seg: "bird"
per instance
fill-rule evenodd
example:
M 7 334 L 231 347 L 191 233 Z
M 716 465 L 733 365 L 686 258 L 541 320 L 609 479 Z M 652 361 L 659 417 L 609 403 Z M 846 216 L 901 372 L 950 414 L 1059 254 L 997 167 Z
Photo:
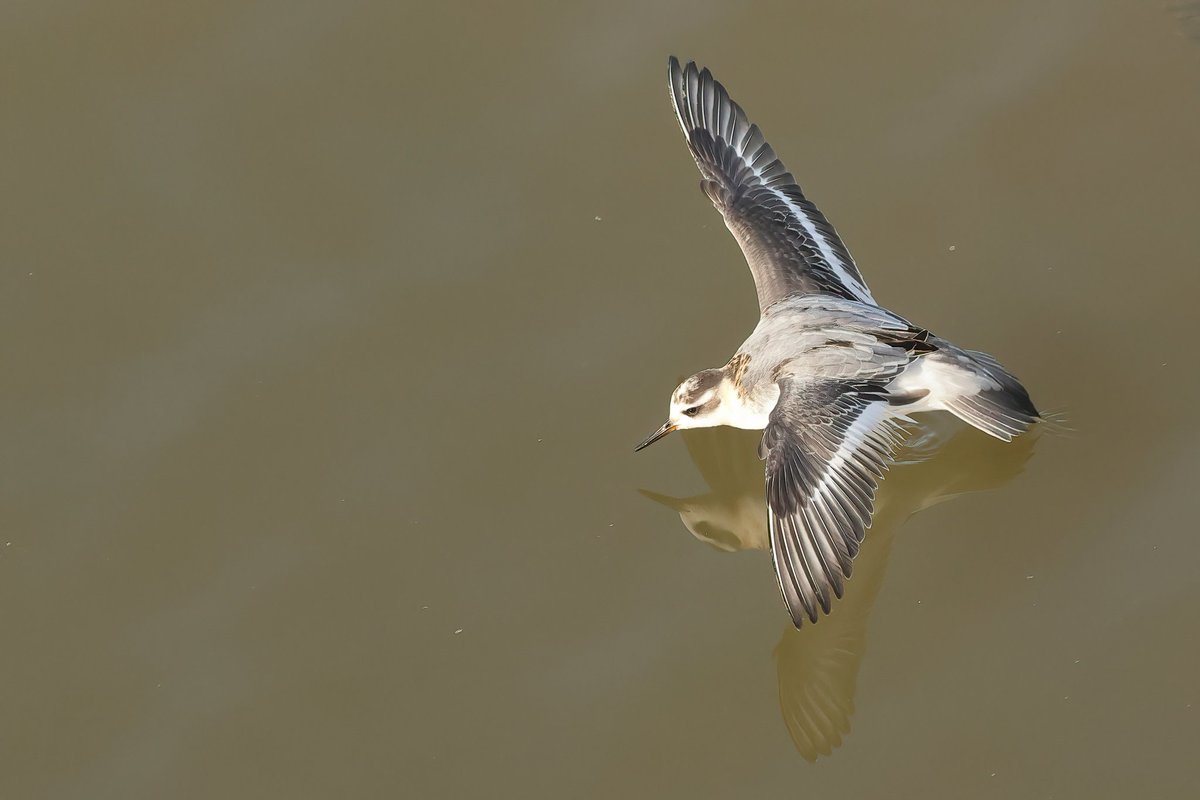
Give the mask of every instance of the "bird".
M 876 490 L 917 413 L 946 411 L 987 434 L 1007 442 L 1044 420 L 1023 384 L 991 355 L 959 346 L 879 305 L 838 233 L 802 190 L 761 132 L 708 69 L 671 57 L 668 66 L 669 91 L 680 126 L 701 176 L 700 187 L 721 215 L 743 252 L 754 281 L 760 313 L 758 325 L 723 367 L 703 370 L 682 381 L 671 395 L 667 421 L 634 448 L 638 452 L 676 430 L 724 426 L 763 431 L 757 454 L 764 461 L 767 536 L 783 601 L 796 628 L 830 613 L 833 599 L 841 597 L 873 515 Z

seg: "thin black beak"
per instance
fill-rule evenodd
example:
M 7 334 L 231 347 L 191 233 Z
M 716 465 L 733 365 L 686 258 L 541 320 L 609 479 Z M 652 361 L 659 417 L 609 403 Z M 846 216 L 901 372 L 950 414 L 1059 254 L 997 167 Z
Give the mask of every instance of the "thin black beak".
M 672 424 L 668 421 L 634 448 L 635 452 L 642 450 L 675 430 L 676 426 Z

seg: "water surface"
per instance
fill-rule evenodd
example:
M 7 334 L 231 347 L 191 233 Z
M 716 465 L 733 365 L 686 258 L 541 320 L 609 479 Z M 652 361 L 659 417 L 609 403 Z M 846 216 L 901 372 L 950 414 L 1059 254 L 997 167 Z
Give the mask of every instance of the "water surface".
M 424 5 L 377 2 L 66 2 L 0 10 L 0 90 L 6 190 L 0 203 L 4 460 L 0 477 L 0 796 L 68 798 L 195 797 L 1193 797 L 1200 710 L 1194 483 L 1200 434 L 1194 421 L 1200 116 L 1200 53 L 1191 6 L 1139 2 L 758 4 L 667 3 Z M 756 322 L 754 291 L 737 247 L 702 194 L 665 94 L 668 53 L 711 65 L 845 238 L 878 299 L 941 336 L 1000 356 L 1048 409 L 1065 409 L 1077 433 L 1004 445 L 940 422 L 884 483 L 878 518 L 835 615 L 798 633 L 789 627 L 763 546 L 753 433 L 698 431 L 634 456 L 631 446 L 660 421 L 677 377 L 723 363 Z

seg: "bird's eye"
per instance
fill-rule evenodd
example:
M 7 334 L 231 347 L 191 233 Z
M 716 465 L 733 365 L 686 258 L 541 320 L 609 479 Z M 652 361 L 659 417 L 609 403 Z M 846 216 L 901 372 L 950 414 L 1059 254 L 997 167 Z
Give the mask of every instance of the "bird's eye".
M 684 414 L 690 417 L 693 417 L 697 415 L 700 409 L 698 406 L 696 407 L 691 407 L 683 410 Z

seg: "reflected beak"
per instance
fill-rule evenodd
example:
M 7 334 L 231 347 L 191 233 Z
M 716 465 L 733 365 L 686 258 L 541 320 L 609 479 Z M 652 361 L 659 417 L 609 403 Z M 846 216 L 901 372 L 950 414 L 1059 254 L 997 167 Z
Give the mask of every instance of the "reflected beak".
M 677 429 L 677 427 L 668 421 L 634 448 L 635 452 L 642 450 Z

